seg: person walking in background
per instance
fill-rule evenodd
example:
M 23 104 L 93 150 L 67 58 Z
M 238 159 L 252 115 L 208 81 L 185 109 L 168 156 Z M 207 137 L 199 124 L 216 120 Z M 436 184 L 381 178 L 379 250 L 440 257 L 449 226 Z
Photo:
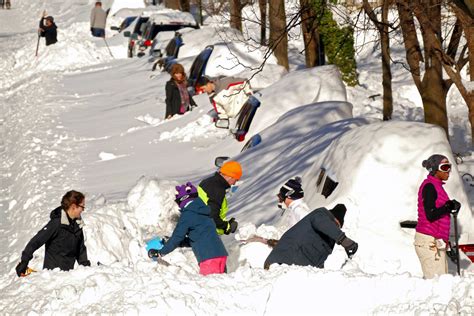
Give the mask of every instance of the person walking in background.
M 45 12 L 44 10 L 42 19 L 40 20 L 38 32 L 41 37 L 45 37 L 45 42 L 47 47 L 48 46 L 54 44 L 57 42 L 57 27 L 52 16 L 47 16 L 46 10 Z
M 320 268 L 324 268 L 324 263 L 332 251 L 336 243 L 344 247 L 349 259 L 355 254 L 358 248 L 358 244 L 347 237 L 341 229 L 343 225 L 346 211 L 346 207 L 342 204 L 338 204 L 333 209 L 329 210 L 323 207 L 314 210 L 302 219 L 282 235 L 279 241 L 273 240 L 271 246 L 274 247 L 264 263 L 264 268 L 268 270 L 271 264 L 283 264 L 305 266 L 312 266 Z
M 30 241 L 26 246 L 22 254 L 20 263 L 16 267 L 16 272 L 19 277 L 23 276 L 27 273 L 29 261 L 33 258 L 33 253 L 42 246 L 45 245 L 45 253 L 43 269 L 50 269 L 59 268 L 64 271 L 73 269 L 76 260 L 81 265 L 90 266 L 90 262 L 87 257 L 87 250 L 84 241 L 84 237 L 82 228 L 83 224 L 81 214 L 85 208 L 85 196 L 80 192 L 72 190 L 66 193 L 61 200 L 61 206 L 53 210 L 50 215 L 50 220 Z
M 303 199 L 304 193 L 302 186 L 302 182 L 300 177 L 294 177 L 285 182 L 279 191 L 277 195 L 278 199 L 278 207 L 283 210 L 284 213 L 281 215 L 285 215 L 287 220 L 286 221 L 287 229 L 292 227 L 304 217 L 310 213 L 310 209 Z
M 416 228 L 415 239 L 414 243 L 416 252 L 421 264 L 423 274 L 425 279 L 433 278 L 434 276 L 448 273 L 446 250 L 449 241 L 450 227 L 450 214 L 456 214 L 459 212 L 461 205 L 458 201 L 450 199 L 443 186 L 449 177 L 451 169 L 451 165 L 447 157 L 439 154 L 435 154 L 422 162 L 422 166 L 429 171 L 427 177 L 421 184 L 418 193 L 418 220 Z
M 198 188 L 199 197 L 210 207 L 210 216 L 214 221 L 219 235 L 233 233 L 237 230 L 238 222 L 233 218 L 227 221 L 226 217 L 228 210 L 228 205 L 226 197 L 226 192 L 242 177 L 242 166 L 236 161 L 226 161 L 216 173 L 212 176 L 203 180 L 199 185 Z
M 90 21 L 90 28 L 92 35 L 92 36 L 105 38 L 105 31 L 107 15 L 105 11 L 102 8 L 102 4 L 100 1 L 96 1 L 94 8 L 91 10 Z
M 189 109 L 190 103 L 190 96 L 187 89 L 187 80 L 184 68 L 181 64 L 174 64 L 171 68 L 170 74 L 171 76 L 170 80 L 166 84 L 165 91 L 166 89 L 166 100 L 165 98 L 166 108 L 165 119 L 168 119 L 177 114 L 183 114 Z
M 210 209 L 198 196 L 197 188 L 189 182 L 180 186 L 176 186 L 176 202 L 179 206 L 181 213 L 180 217 L 172 235 L 160 250 L 150 249 L 149 254 L 150 258 L 161 256 L 168 254 L 178 247 L 187 237 L 194 254 L 199 264 L 201 275 L 225 273 L 226 262 L 228 254 L 221 240 L 217 234 L 215 223 L 210 217 Z

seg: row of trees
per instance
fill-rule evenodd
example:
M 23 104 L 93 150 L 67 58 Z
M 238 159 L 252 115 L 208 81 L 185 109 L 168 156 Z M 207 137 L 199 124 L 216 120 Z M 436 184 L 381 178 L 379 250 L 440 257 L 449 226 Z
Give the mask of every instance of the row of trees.
M 468 107 L 472 139 L 474 144 L 474 70 L 469 72 L 469 80 L 463 79 L 462 72 L 474 67 L 474 38 L 474 0 L 359 0 L 361 7 L 358 17 L 363 14 L 371 24 L 362 26 L 375 28 L 379 35 L 379 46 L 381 50 L 382 83 L 383 87 L 383 120 L 390 120 L 393 112 L 392 81 L 391 68 L 392 62 L 390 44 L 394 34 L 401 33 L 406 53 L 406 68 L 410 73 L 423 101 L 425 122 L 441 126 L 448 136 L 447 95 L 452 85 L 456 86 Z M 312 67 L 328 63 L 337 65 L 341 71 L 344 81 L 350 85 L 357 85 L 357 79 L 353 33 L 355 28 L 360 26 L 350 19 L 338 24 L 333 16 L 338 0 L 299 0 L 299 7 L 290 13 L 285 10 L 285 0 L 208 0 L 204 5 L 202 0 L 196 0 L 199 7 L 210 6 L 219 10 L 228 9 L 230 26 L 242 32 L 242 10 L 246 5 L 259 5 L 259 20 L 251 22 L 260 24 L 260 45 L 266 46 L 268 51 L 276 56 L 279 64 L 288 68 L 288 34 L 292 29 L 300 28 L 303 36 L 306 65 Z M 189 11 L 191 0 L 164 0 L 167 6 Z M 267 28 L 270 34 L 267 40 Z M 393 13 L 389 19 L 389 11 Z

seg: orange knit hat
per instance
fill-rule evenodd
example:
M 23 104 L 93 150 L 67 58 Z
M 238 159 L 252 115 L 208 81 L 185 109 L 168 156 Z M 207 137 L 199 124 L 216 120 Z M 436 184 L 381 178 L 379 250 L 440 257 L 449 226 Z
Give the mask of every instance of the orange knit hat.
M 227 161 L 221 166 L 220 170 L 221 174 L 232 177 L 233 178 L 237 180 L 241 179 L 242 173 L 242 168 L 240 164 L 238 162 L 234 161 Z

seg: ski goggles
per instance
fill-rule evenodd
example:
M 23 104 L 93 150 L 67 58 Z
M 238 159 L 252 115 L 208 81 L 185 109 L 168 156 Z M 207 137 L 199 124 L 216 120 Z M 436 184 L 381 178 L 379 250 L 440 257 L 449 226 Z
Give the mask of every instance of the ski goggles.
M 451 170 L 451 166 L 453 166 L 449 163 L 443 163 L 438 166 L 438 170 L 442 172 L 450 172 Z

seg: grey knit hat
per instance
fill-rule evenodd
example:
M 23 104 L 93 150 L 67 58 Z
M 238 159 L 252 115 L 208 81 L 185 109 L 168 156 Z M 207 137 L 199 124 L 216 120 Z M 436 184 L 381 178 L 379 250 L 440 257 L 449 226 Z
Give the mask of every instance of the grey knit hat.
M 440 154 L 434 154 L 422 162 L 422 166 L 428 170 L 430 175 L 434 176 L 434 175 L 438 169 L 439 165 L 440 165 L 441 161 L 445 159 L 447 160 L 449 159 L 445 156 Z

